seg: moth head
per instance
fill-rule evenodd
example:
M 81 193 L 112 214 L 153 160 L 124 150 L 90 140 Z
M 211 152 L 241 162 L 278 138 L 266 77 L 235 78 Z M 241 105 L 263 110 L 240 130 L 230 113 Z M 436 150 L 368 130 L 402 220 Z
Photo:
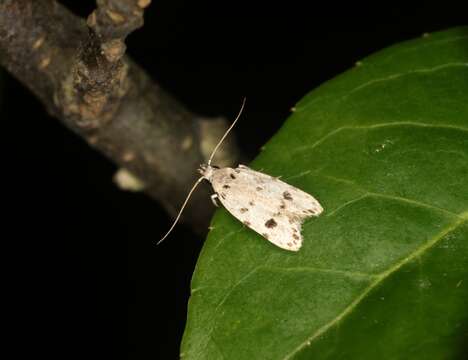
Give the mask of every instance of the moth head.
M 207 164 L 201 164 L 198 170 L 201 175 L 206 179 L 209 181 L 211 181 L 213 174 L 214 170 L 218 168 L 219 167 L 209 165 Z

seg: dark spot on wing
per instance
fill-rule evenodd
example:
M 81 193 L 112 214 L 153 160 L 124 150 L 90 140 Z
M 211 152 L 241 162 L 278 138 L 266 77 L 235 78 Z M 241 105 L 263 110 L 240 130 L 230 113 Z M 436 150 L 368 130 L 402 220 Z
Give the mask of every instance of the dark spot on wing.
M 297 234 L 293 234 L 293 238 L 297 240 L 299 239 L 299 236 Z
M 227 185 L 223 185 L 224 190 L 225 189 L 229 189 L 230 187 L 230 186 L 226 184 Z
M 227 198 L 226 197 L 225 193 L 220 193 L 221 198 L 223 199 Z
M 288 191 L 284 191 L 283 194 L 284 199 L 289 200 L 293 200 L 292 196 L 291 195 Z
M 256 188 L 257 191 L 261 191 L 264 189 L 262 187 L 258 186 Z
M 297 233 L 297 229 L 295 228 L 290 229 L 295 233 Z
M 290 216 L 288 220 L 290 224 L 295 224 L 299 219 L 295 216 Z
M 277 222 L 272 218 L 267 221 L 266 220 L 265 226 L 268 228 L 272 228 L 277 226 Z
M 243 221 L 243 224 L 247 226 L 250 226 L 252 224 L 248 221 Z
M 252 206 L 254 206 L 254 202 L 253 201 L 249 201 L 249 205 Z
M 268 234 L 266 233 L 262 233 L 262 236 L 268 240 L 269 238 Z
M 285 209 L 286 207 L 285 203 L 281 203 L 280 207 L 281 209 Z
M 240 173 L 240 170 L 236 168 L 234 171 L 237 173 Z
M 236 176 L 235 175 L 231 173 L 230 176 L 232 179 L 236 179 Z
M 292 244 L 293 243 L 289 242 L 286 244 L 290 247 L 292 247 Z
M 315 214 L 316 212 L 316 210 L 312 209 L 308 209 L 307 211 L 312 214 Z
M 212 168 L 219 169 L 220 169 L 220 167 L 215 165 L 212 165 Z
M 242 213 L 244 213 L 248 211 L 248 209 L 246 208 L 241 208 L 240 211 Z

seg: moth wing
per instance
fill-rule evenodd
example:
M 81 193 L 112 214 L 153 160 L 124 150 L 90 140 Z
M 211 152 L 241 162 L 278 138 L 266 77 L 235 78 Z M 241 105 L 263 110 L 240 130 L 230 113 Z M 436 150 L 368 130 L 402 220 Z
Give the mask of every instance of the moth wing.
M 313 215 L 318 215 L 322 210 L 320 204 L 310 195 L 274 177 L 241 166 L 235 169 L 226 168 L 215 170 L 212 180 L 213 187 L 223 205 L 233 216 L 277 246 L 287 250 L 298 251 L 302 244 L 301 226 L 303 219 Z
M 319 216 L 323 211 L 323 209 L 319 202 L 310 194 L 279 179 L 271 176 L 251 169 L 243 165 L 241 165 L 237 168 L 247 175 L 252 178 L 258 179 L 258 183 L 264 185 L 272 196 L 280 200 L 280 205 L 284 205 L 286 210 L 302 218 L 306 218 L 310 216 Z
M 302 219 L 291 217 L 291 215 L 286 213 L 281 214 L 269 214 L 272 216 L 260 216 L 255 219 L 249 227 L 261 235 L 266 239 L 275 245 L 283 249 L 293 251 L 297 251 L 301 248 L 303 239 L 302 240 L 301 229 Z

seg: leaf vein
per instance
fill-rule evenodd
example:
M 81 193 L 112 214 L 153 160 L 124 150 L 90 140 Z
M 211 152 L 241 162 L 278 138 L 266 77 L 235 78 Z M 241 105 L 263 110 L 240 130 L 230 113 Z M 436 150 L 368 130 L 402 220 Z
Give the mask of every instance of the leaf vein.
M 367 288 L 336 317 L 313 333 L 309 338 L 298 346 L 290 353 L 285 356 L 283 360 L 291 359 L 293 355 L 297 353 L 307 346 L 326 331 L 344 319 L 367 295 L 387 278 L 406 264 L 418 257 L 424 254 L 424 253 L 435 245 L 448 234 L 460 227 L 463 223 L 468 222 L 468 211 L 462 214 L 457 221 L 454 222 L 441 231 L 438 235 L 421 246 L 412 253 L 398 262 L 387 270 L 381 273 Z
M 462 217 L 462 215 L 458 214 L 446 209 L 433 205 L 429 204 L 416 200 L 400 196 L 381 193 L 374 192 L 370 191 L 353 181 L 352 180 L 340 178 L 333 176 L 317 172 L 313 173 L 309 171 L 301 173 L 295 176 L 290 177 L 289 179 L 293 178 L 297 178 L 308 175 L 317 176 L 324 178 L 332 179 L 332 180 L 345 183 L 351 186 L 354 186 L 357 190 L 363 192 L 359 196 L 346 202 L 342 204 L 338 207 L 327 213 L 326 216 L 330 216 L 334 215 L 339 211 L 355 202 L 359 201 L 363 199 L 371 196 L 385 198 L 408 203 L 419 206 L 443 212 L 451 216 L 456 217 Z
M 396 201 L 408 203 L 420 207 L 424 207 L 430 209 L 439 211 L 447 214 L 454 217 L 462 217 L 458 214 L 450 211 L 443 208 L 432 205 L 408 198 L 391 195 L 383 194 L 381 193 L 367 192 L 362 195 L 348 201 L 338 207 L 327 214 L 326 216 L 331 216 L 335 215 L 344 208 L 354 203 L 369 197 L 376 197 L 383 198 Z
M 320 145 L 329 138 L 343 131 L 350 130 L 360 130 L 375 129 L 389 127 L 402 127 L 406 126 L 427 128 L 442 129 L 448 129 L 465 132 L 468 132 L 468 128 L 457 126 L 450 125 L 446 124 L 433 124 L 413 122 L 390 122 L 388 123 L 381 123 L 369 125 L 355 126 L 344 126 L 334 130 L 330 132 L 323 136 L 312 144 L 295 148 L 291 155 L 294 156 L 299 152 L 309 151 L 314 149 Z
M 380 78 L 373 79 L 356 87 L 349 91 L 349 92 L 339 99 L 339 101 L 345 99 L 354 93 L 374 84 L 396 79 L 408 75 L 422 73 L 428 73 L 433 72 L 452 67 L 467 67 L 468 63 L 460 62 L 455 62 L 453 63 L 448 63 L 429 68 L 425 68 L 415 69 L 405 72 L 392 74 L 388 76 Z
M 358 272 L 342 270 L 331 269 L 323 268 L 317 268 L 308 266 L 290 267 L 283 267 L 263 266 L 262 269 L 283 272 L 288 272 L 303 271 L 321 273 L 328 273 L 333 274 L 342 275 L 353 278 L 375 278 L 379 277 L 379 275 L 367 273 Z
M 404 72 L 396 73 L 391 74 L 384 77 L 378 78 L 373 79 L 359 85 L 349 90 L 340 97 L 339 98 L 335 98 L 335 102 L 338 103 L 349 97 L 350 95 L 363 89 L 375 83 L 383 82 L 392 80 L 408 75 L 422 73 L 428 73 L 433 72 L 452 67 L 467 67 L 468 63 L 464 62 L 453 62 L 426 68 L 418 68 L 409 70 Z M 333 97 L 331 96 L 320 97 L 300 107 L 296 108 L 296 112 L 302 112 L 312 106 L 315 106 L 319 102 Z

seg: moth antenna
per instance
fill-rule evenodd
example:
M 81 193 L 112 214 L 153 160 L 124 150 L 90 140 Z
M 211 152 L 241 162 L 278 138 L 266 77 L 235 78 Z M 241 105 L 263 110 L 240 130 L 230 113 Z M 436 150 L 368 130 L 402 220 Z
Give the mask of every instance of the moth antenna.
M 167 236 L 171 233 L 175 226 L 178 222 L 184 209 L 186 206 L 192 194 L 196 188 L 204 178 L 203 176 L 197 180 L 188 194 L 183 204 L 180 209 L 178 214 L 170 228 L 167 232 L 156 244 L 157 245 L 167 238 Z
M 246 97 L 244 97 L 243 100 L 240 110 L 234 121 L 226 131 L 220 140 L 215 147 L 208 160 L 207 165 L 210 166 L 214 156 L 220 146 L 226 137 L 235 125 L 236 123 L 239 119 L 243 111 L 246 101 Z

